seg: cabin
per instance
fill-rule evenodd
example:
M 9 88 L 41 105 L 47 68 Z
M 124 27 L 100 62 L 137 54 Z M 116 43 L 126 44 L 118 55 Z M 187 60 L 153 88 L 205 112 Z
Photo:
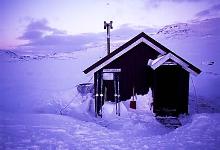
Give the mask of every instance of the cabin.
M 95 107 L 95 111 L 97 116 L 101 115 L 102 107 L 106 101 L 111 101 L 116 103 L 116 113 L 120 114 L 120 102 L 128 100 L 135 94 L 139 94 L 143 95 L 148 94 L 150 87 L 152 91 L 153 103 L 153 112 L 158 116 L 178 116 L 179 114 L 188 113 L 189 80 L 190 74 L 197 75 L 201 73 L 201 70 L 196 67 L 153 39 L 143 32 L 142 32 L 124 44 L 84 70 L 85 74 L 94 74 L 94 85 Z

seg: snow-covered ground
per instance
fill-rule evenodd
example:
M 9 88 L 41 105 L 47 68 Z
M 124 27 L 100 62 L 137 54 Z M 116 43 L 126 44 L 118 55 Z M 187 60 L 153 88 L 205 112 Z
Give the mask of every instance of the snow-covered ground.
M 128 116 L 97 119 L 87 116 L 87 119 L 78 119 L 78 116 L 65 116 L 50 114 L 14 114 L 1 112 L 0 139 L 1 142 L 0 149 L 54 149 L 74 149 L 78 150 L 85 149 L 121 149 L 168 149 L 166 150 L 175 149 L 196 149 L 200 150 L 205 149 L 218 149 L 220 145 L 220 114 L 197 114 L 192 116 L 190 122 L 183 126 L 176 129 L 169 129 L 158 123 L 152 115 L 142 111 L 133 112 L 132 110 Z
M 124 103 L 122 116 L 119 117 L 110 113 L 114 112 L 112 104 L 106 104 L 103 118 L 95 118 L 93 111 L 93 99 L 91 95 L 82 95 L 77 92 L 77 85 L 81 83 L 93 82 L 92 75 L 85 75 L 82 71 L 96 61 L 105 55 L 105 47 L 101 46 L 68 53 L 40 54 L 28 54 L 16 53 L 8 51 L 0 51 L 0 149 L 109 149 L 200 149 L 219 149 L 220 145 L 220 95 L 219 91 L 220 83 L 220 52 L 219 50 L 220 32 L 219 28 L 214 23 L 220 24 L 218 20 L 208 20 L 197 23 L 171 25 L 161 29 L 158 33 L 153 36 L 157 40 L 187 60 L 201 69 L 202 73 L 198 77 L 191 76 L 190 85 L 190 116 L 180 116 L 180 121 L 184 125 L 176 129 L 171 129 L 164 126 L 157 121 L 149 109 L 149 105 L 144 105 L 149 96 L 137 96 L 138 110 L 132 110 L 127 107 L 128 103 Z

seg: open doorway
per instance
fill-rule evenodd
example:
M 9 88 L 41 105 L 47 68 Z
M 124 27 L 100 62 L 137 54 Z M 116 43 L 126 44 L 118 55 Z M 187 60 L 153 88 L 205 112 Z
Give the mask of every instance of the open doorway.
M 100 71 L 100 74 L 97 74 L 96 80 L 95 96 L 96 94 L 95 100 L 96 116 L 102 116 L 103 110 L 103 106 L 107 100 L 115 104 L 115 111 L 117 115 L 120 115 L 120 88 L 119 74 L 121 71 L 121 69 L 103 69 L 101 73 Z

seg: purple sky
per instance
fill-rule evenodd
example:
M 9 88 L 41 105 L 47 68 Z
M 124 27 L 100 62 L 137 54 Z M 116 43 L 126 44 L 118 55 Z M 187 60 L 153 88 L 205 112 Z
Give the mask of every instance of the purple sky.
M 0 49 L 19 49 L 33 51 L 40 49 L 55 49 L 72 50 L 76 47 L 80 48 L 81 46 L 105 39 L 105 32 L 103 28 L 103 20 L 113 20 L 114 32 L 121 36 L 122 35 L 135 30 L 142 30 L 152 32 L 160 28 L 165 25 L 181 22 L 189 22 L 193 20 L 201 20 L 209 18 L 215 18 L 220 17 L 220 4 L 219 0 L 134 0 L 82 0 L 78 1 L 68 0 L 0 0 L 0 31 L 1 35 L 0 42 Z

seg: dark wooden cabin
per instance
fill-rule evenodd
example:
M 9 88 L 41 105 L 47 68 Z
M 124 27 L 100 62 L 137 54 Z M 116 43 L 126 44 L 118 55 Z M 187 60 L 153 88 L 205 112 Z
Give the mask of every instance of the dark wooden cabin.
M 150 87 L 152 89 L 153 103 L 153 110 L 156 115 L 162 115 L 160 116 L 169 115 L 175 116 L 184 113 L 188 113 L 188 104 L 189 82 L 189 74 L 198 75 L 201 71 L 197 68 L 159 43 L 144 33 L 143 32 L 138 35 L 94 64 L 87 68 L 84 72 L 86 74 L 90 73 L 94 74 L 94 81 L 96 113 L 99 114 L 102 106 L 105 100 L 110 100 L 116 103 L 130 99 L 134 93 L 143 95 L 148 93 Z

